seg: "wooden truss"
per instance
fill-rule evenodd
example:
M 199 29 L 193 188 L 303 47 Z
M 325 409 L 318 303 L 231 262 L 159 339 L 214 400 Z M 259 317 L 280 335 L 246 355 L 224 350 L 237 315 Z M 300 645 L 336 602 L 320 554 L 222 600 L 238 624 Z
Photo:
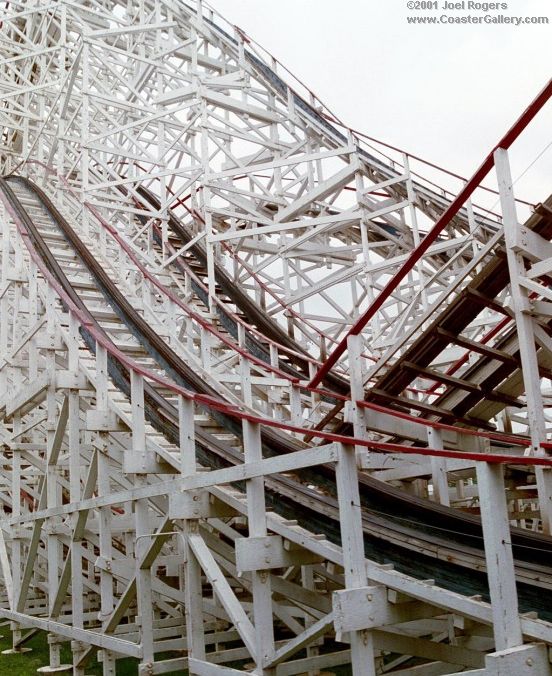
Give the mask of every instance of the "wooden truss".
M 514 199 L 506 144 L 489 156 L 496 170 L 496 191 L 476 187 L 405 275 L 401 275 L 461 186 L 450 175 L 350 131 L 270 55 L 204 3 L 169 0 L 111 1 L 21 0 L 6 7 L 0 30 L 0 222 L 2 226 L 0 276 L 0 617 L 10 622 L 16 653 L 37 629 L 48 633 L 50 661 L 43 671 L 82 674 L 97 655 L 105 675 L 115 675 L 118 659 L 135 658 L 139 674 L 321 674 L 343 666 L 356 675 L 548 674 L 552 631 L 550 421 L 552 200 L 533 206 Z M 318 384 L 316 375 L 339 345 L 344 354 Z M 379 297 L 381 302 L 360 332 L 350 331 Z M 61 664 L 60 645 L 71 644 L 72 664 Z M 535 113 L 551 95 L 549 84 L 533 106 Z

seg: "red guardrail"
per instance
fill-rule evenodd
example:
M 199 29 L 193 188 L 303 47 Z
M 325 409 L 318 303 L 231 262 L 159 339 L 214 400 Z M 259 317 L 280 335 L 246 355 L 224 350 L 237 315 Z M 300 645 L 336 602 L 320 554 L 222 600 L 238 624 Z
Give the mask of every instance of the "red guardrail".
M 309 384 L 314 387 L 320 383 L 346 351 L 349 336 L 358 335 L 375 315 L 396 288 L 413 269 L 448 224 L 494 166 L 494 152 L 499 148 L 508 149 L 552 96 L 552 78 L 487 156 L 483 162 L 418 246 L 412 252 L 398 272 L 391 278 L 371 305 L 359 318 L 353 325 L 316 374 Z

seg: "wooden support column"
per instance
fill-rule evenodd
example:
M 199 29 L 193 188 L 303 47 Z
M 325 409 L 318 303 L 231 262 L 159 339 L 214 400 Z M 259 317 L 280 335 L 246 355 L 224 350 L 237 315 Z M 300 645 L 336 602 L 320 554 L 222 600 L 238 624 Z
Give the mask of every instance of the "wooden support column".
M 134 506 L 136 541 L 136 571 L 137 599 L 140 624 L 140 632 L 143 654 L 139 672 L 145 675 L 154 661 L 153 621 L 154 617 L 153 608 L 151 572 L 150 567 L 142 568 L 141 560 L 148 548 L 151 531 L 148 502 L 147 498 L 142 498 L 135 501 Z M 132 446 L 131 453 L 145 452 L 146 446 L 144 407 L 144 385 L 143 376 L 131 370 L 132 439 Z M 135 478 L 135 486 L 147 485 L 146 475 L 140 475 Z
M 99 546 L 100 556 L 103 564 L 100 570 L 100 618 L 102 622 L 110 616 L 114 608 L 113 574 L 112 570 L 113 554 L 112 527 L 112 513 L 111 506 L 99 508 Z M 108 361 L 106 349 L 97 342 L 96 347 L 96 407 L 98 414 L 105 413 L 107 418 L 108 403 Z M 111 491 L 111 469 L 109 455 L 109 432 L 99 429 L 97 433 L 98 459 L 98 496 L 109 495 Z M 116 676 L 116 656 L 108 650 L 102 650 L 102 670 L 103 676 Z
M 433 456 L 431 456 L 432 483 L 433 485 L 433 499 L 441 504 L 448 506 L 450 505 L 450 498 L 449 494 L 447 476 L 446 459 Z M 428 445 L 432 448 L 443 448 L 443 443 L 442 434 L 440 430 L 428 427 L 427 430 Z
M 274 653 L 274 641 L 272 617 L 272 600 L 270 574 L 269 570 L 257 570 L 252 572 L 253 607 L 257 655 L 254 656 L 258 666 L 269 661 Z M 266 515 L 266 508 L 264 490 L 264 477 L 255 477 L 247 481 L 246 489 L 247 493 L 247 507 L 250 538 L 267 538 Z M 255 462 L 262 459 L 262 450 L 260 428 L 258 424 L 243 420 L 245 462 Z
M 80 424 L 80 406 L 78 389 L 70 389 L 68 393 L 68 420 L 67 424 L 68 432 L 69 458 L 70 500 L 73 504 L 81 500 L 81 489 Z M 73 618 L 73 625 L 82 629 L 84 625 L 84 612 L 83 597 L 84 591 L 83 576 L 84 572 L 81 540 L 72 538 L 70 547 L 71 555 L 71 599 Z M 78 373 L 78 325 L 73 315 L 70 315 L 69 327 L 70 331 L 68 350 L 68 361 L 69 373 L 76 377 Z M 79 513 L 72 515 L 72 529 L 76 530 Z M 74 673 L 79 676 L 84 673 L 81 668 L 74 666 Z
M 348 338 L 350 386 L 351 390 L 350 414 L 353 425 L 354 437 L 362 439 L 366 438 L 366 426 L 364 416 L 364 410 L 355 403 L 364 399 L 364 382 L 362 351 L 363 341 L 361 335 L 355 335 Z M 362 452 L 360 446 L 357 451 Z
M 487 569 L 487 574 L 491 599 L 495 644 L 496 650 L 500 651 L 520 645 L 523 641 L 519 614 L 515 575 L 506 497 L 504 483 L 504 470 L 502 465 L 478 462 L 476 466 Z
M 252 579 L 253 608 L 256 644 L 256 655 L 253 656 L 259 669 L 271 660 L 274 652 L 274 640 L 272 616 L 272 599 L 270 575 L 269 570 L 255 570 L 251 573 Z M 266 507 L 264 488 L 264 477 L 260 476 L 248 480 L 246 484 L 247 500 L 247 512 L 250 538 L 267 538 Z M 242 424 L 245 462 L 250 463 L 262 460 L 262 446 L 260 425 L 244 420 Z M 242 388 L 242 396 L 246 405 L 252 406 L 252 399 L 250 365 L 248 360 L 242 357 L 240 361 L 240 372 Z
M 504 232 L 511 287 L 512 302 L 519 344 L 523 378 L 527 401 L 528 421 L 533 453 L 540 455 L 544 454 L 541 444 L 546 440 L 546 427 L 544 417 L 544 406 L 541 390 L 541 383 L 532 318 L 529 313 L 530 307 L 528 292 L 519 282 L 525 275 L 525 267 L 522 255 L 514 250 L 516 231 L 520 226 L 518 220 L 508 153 L 505 149 L 498 148 L 494 155 L 503 218 Z M 536 477 L 543 530 L 547 535 L 552 533 L 552 473 L 550 468 L 536 468 Z
M 353 446 L 341 445 L 339 460 L 336 465 L 336 474 L 344 568 L 346 589 L 356 589 L 366 587 L 368 582 L 367 578 L 359 491 L 357 471 L 356 454 Z M 373 637 L 369 630 L 350 631 L 351 655 L 351 661 L 354 676 L 376 676 L 374 657 Z
M 189 657 L 201 661 L 205 660 L 206 655 L 205 644 L 202 594 L 202 572 L 200 564 L 190 545 L 188 535 L 199 534 L 199 519 L 185 519 L 184 524 L 184 562 L 185 618 Z M 183 477 L 195 474 L 197 470 L 195 446 L 195 435 L 194 402 L 179 395 L 178 403 L 179 409 L 179 438 L 181 457 L 181 471 Z

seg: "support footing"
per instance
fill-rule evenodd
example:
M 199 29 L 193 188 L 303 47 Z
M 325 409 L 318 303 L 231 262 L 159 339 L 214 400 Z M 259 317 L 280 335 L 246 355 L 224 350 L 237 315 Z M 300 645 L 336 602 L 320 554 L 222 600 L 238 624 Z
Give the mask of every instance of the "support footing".
M 66 673 L 71 672 L 73 668 L 71 664 L 63 664 L 65 665 L 60 665 L 56 667 L 51 666 L 47 666 L 41 667 L 37 669 L 37 673 L 43 674 Z

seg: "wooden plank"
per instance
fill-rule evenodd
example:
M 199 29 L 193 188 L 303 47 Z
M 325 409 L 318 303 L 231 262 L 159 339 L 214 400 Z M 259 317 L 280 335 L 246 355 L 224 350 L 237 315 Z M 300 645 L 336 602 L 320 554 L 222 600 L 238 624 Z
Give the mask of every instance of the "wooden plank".
M 440 327 L 436 329 L 436 333 L 446 339 L 450 342 L 487 357 L 501 361 L 518 365 L 519 361 L 516 357 L 505 352 L 488 346 L 482 343 L 477 342 L 460 335 L 456 335 Z
M 263 666 L 267 667 L 272 667 L 287 659 L 320 636 L 323 635 L 327 628 L 333 623 L 334 619 L 333 613 L 324 616 L 312 624 L 303 632 L 289 641 L 275 652 L 272 659 Z
M 187 535 L 187 540 L 214 591 L 249 651 L 252 657 L 256 657 L 255 629 L 238 599 L 230 586 L 208 547 L 201 536 L 191 533 Z
M 415 409 L 427 414 L 434 415 L 441 418 L 461 422 L 473 427 L 479 427 L 490 430 L 495 431 L 495 428 L 486 421 L 476 418 L 464 417 L 460 417 L 448 410 L 426 403 L 424 403 L 396 395 L 391 395 L 377 388 L 372 388 L 370 391 L 374 396 L 400 405 L 408 409 Z
M 491 298 L 471 287 L 467 287 L 463 292 L 472 300 L 485 307 L 491 308 L 497 312 L 506 316 L 511 317 L 511 312 L 506 308 Z
M 448 375 L 429 368 L 422 367 L 410 362 L 403 362 L 401 367 L 412 371 L 435 382 L 440 382 L 448 386 L 459 388 L 472 393 L 478 394 L 482 398 L 500 402 L 515 407 L 521 408 L 525 405 L 515 397 L 499 392 L 486 390 L 482 385 L 470 382 L 466 380 Z
M 481 387 L 477 384 L 471 383 L 460 378 L 454 377 L 434 370 L 429 368 L 423 367 L 408 361 L 403 361 L 401 367 L 413 372 L 434 382 L 442 383 L 451 386 L 460 388 L 473 393 L 481 393 Z
M 243 675 L 244 671 L 240 671 L 227 667 L 218 665 L 202 660 L 189 657 L 188 660 L 189 672 L 195 676 L 232 676 Z
M 6 397 L 6 404 L 5 402 L 6 411 L 5 418 L 9 419 L 17 412 L 23 411 L 27 408 L 37 406 L 45 398 L 47 389 L 49 385 L 49 376 L 45 374 L 40 376 L 32 383 L 22 388 L 17 392 L 13 393 Z

